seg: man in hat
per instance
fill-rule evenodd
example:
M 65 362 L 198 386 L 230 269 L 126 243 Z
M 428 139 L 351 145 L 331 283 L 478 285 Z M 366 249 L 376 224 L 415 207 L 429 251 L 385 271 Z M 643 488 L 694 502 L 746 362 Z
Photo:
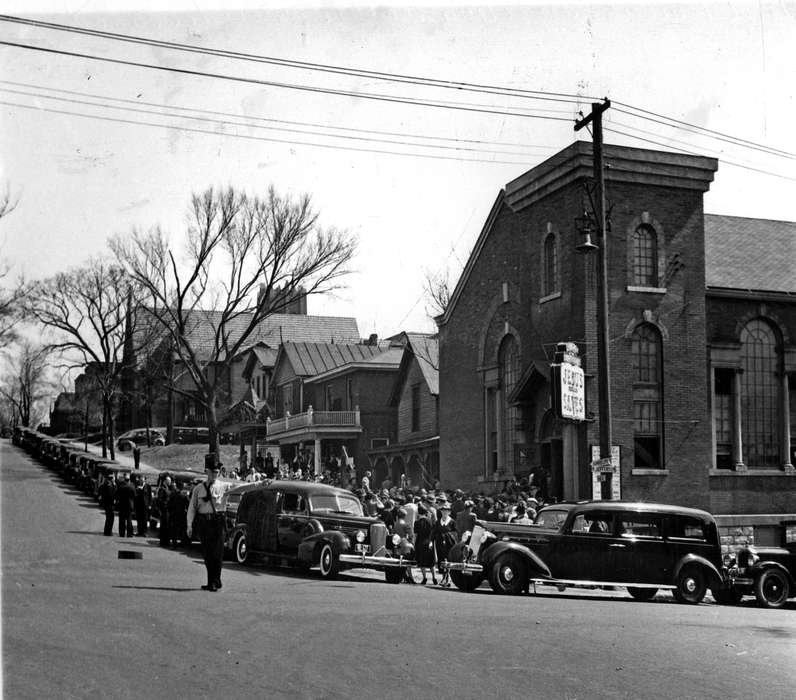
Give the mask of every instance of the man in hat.
M 187 516 L 187 531 L 189 538 L 193 533 L 195 527 L 203 548 L 204 561 L 207 572 L 207 584 L 200 587 L 204 590 L 214 592 L 222 588 L 221 577 L 224 551 L 225 521 L 221 501 L 224 491 L 223 486 L 216 480 L 221 466 L 216 454 L 211 452 L 205 458 L 205 467 L 206 477 L 205 481 L 195 486 L 191 495 Z

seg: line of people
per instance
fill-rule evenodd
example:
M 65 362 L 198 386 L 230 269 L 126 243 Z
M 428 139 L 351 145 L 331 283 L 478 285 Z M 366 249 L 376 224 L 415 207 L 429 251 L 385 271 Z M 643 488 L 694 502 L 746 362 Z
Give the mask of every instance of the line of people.
M 190 542 L 187 533 L 187 513 L 189 501 L 188 484 L 173 481 L 171 476 L 167 474 L 161 477 L 156 493 L 153 495 L 152 487 L 140 476 L 135 476 L 125 473 L 115 481 L 111 478 L 106 478 L 99 487 L 99 504 L 105 515 L 104 535 L 111 537 L 118 512 L 118 533 L 120 537 L 148 536 L 150 519 L 153 515 L 159 517 L 159 544 L 164 547 L 188 546 Z

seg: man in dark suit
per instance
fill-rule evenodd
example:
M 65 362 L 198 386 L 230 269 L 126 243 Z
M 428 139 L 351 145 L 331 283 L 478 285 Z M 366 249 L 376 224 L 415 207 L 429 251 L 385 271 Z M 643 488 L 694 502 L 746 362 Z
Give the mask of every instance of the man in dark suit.
M 132 514 L 135 508 L 135 490 L 130 480 L 130 473 L 125 473 L 122 482 L 117 488 L 116 497 L 119 513 L 119 533 L 120 537 L 134 537 L 132 519 Z
M 115 515 L 114 511 L 115 495 L 115 487 L 113 480 L 110 476 L 106 476 L 103 481 L 99 489 L 99 505 L 104 511 L 105 515 L 104 536 L 111 536 L 112 534 Z
M 143 478 L 139 476 L 136 482 L 135 493 L 135 508 L 138 533 L 139 536 L 146 536 L 148 529 L 148 524 L 151 501 L 150 491 L 144 483 Z

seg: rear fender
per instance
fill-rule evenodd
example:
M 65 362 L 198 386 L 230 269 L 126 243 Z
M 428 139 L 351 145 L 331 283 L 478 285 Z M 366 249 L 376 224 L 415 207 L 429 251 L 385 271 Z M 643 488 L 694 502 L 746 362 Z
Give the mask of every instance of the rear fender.
M 484 568 L 485 572 L 499 556 L 506 552 L 512 552 L 521 557 L 526 564 L 528 571 L 530 577 L 552 578 L 552 574 L 549 568 L 538 555 L 527 547 L 518 543 L 509 541 L 498 541 L 487 548 L 482 558 Z
M 719 571 L 715 565 L 705 558 L 692 554 L 688 554 L 681 559 L 677 564 L 674 571 L 674 581 L 676 582 L 682 569 L 687 565 L 691 564 L 695 564 L 703 568 L 708 572 L 709 584 L 714 583 L 723 583 L 727 578 Z

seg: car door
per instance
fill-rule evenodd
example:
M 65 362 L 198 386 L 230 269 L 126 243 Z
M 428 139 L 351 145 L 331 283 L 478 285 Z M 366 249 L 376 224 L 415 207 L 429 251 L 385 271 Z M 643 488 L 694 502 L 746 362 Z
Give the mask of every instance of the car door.
M 283 494 L 281 511 L 278 519 L 279 541 L 280 551 L 288 555 L 297 555 L 298 547 L 303 537 L 302 533 L 307 522 L 306 501 L 301 495 L 287 489 Z
M 552 538 L 545 562 L 551 570 L 553 578 L 578 581 L 605 581 L 609 549 L 612 539 L 613 513 L 597 509 L 589 509 L 581 511 L 574 511 L 558 535 Z
M 663 537 L 663 515 L 652 512 L 619 512 L 616 518 L 616 534 L 609 547 L 608 570 L 607 579 L 619 583 L 642 584 L 667 583 L 671 577 L 669 548 Z

